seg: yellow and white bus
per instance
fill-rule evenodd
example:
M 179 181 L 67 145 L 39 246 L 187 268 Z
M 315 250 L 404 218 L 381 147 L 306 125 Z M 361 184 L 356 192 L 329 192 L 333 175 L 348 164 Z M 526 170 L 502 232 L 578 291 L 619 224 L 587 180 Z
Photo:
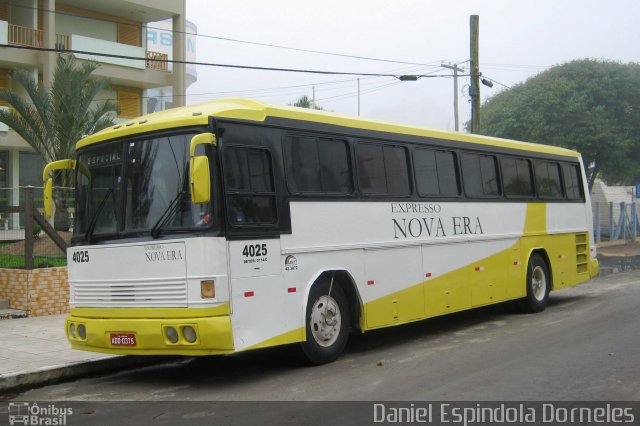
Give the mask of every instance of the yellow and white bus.
M 222 354 L 297 342 L 313 364 L 332 362 L 344 350 L 350 331 L 364 332 L 514 299 L 526 311 L 537 312 L 545 309 L 550 291 L 584 283 L 599 272 L 593 243 L 590 203 L 581 156 L 572 150 L 495 138 L 401 126 L 306 109 L 272 106 L 243 99 L 214 101 L 155 113 L 101 131 L 77 142 L 77 158 L 50 163 L 45 169 L 46 197 L 50 200 L 50 172 L 59 169 L 75 169 L 76 199 L 72 246 L 67 252 L 71 311 L 65 326 L 72 348 L 116 354 L 164 354 L 197 355 Z

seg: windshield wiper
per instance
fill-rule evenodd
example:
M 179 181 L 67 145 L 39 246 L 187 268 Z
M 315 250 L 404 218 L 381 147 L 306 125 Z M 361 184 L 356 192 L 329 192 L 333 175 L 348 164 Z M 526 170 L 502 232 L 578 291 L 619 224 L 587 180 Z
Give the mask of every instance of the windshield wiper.
M 178 210 L 178 208 L 183 197 L 187 193 L 184 190 L 179 192 L 166 209 L 151 229 L 150 233 L 153 238 L 157 238 L 160 234 L 163 227 L 166 223 L 174 217 Z
M 105 204 L 107 199 L 113 192 L 113 186 L 107 190 L 107 191 L 98 206 L 96 210 L 91 218 L 89 225 L 85 234 L 85 240 L 91 244 L 91 239 L 92 235 L 97 223 L 98 218 Z

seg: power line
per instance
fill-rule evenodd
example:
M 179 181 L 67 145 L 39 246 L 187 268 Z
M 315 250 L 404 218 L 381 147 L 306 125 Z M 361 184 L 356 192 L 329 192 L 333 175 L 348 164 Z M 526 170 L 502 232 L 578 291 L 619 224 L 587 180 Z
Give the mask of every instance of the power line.
M 62 49 L 9 45 L 3 47 L 18 49 L 30 50 L 47 52 L 68 53 L 99 56 L 112 58 L 144 61 L 205 66 L 240 69 L 265 71 L 284 72 L 302 73 L 326 75 L 343 75 L 400 78 L 400 75 L 393 74 L 379 73 L 349 72 L 339 71 L 317 70 L 287 68 L 267 67 L 244 65 L 223 64 L 202 62 L 164 59 L 148 59 L 145 57 L 139 57 L 104 53 L 71 49 Z M 419 78 L 452 77 L 449 75 L 433 75 L 424 74 L 415 76 Z

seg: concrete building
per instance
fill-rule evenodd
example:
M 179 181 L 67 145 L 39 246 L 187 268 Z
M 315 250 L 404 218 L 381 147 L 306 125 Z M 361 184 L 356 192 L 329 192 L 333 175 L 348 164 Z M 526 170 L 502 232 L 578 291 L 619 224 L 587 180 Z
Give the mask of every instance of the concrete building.
M 105 53 L 146 59 L 136 60 L 75 53 L 76 59 L 97 61 L 100 65 L 93 75 L 108 78 L 114 88 L 98 97 L 114 99 L 119 104 L 119 118 L 127 119 L 168 106 L 180 106 L 184 104 L 186 87 L 196 79 L 195 70 L 189 69 L 183 64 L 168 64 L 157 59 L 186 60 L 189 44 L 189 57 L 195 55 L 195 37 L 190 38 L 187 44 L 186 30 L 196 32 L 194 27 L 188 27 L 185 18 L 185 0 L 0 0 L 0 87 L 13 89 L 10 77 L 12 70 L 19 68 L 31 70 L 45 86 L 50 86 L 56 61 L 56 50 L 70 50 Z M 0 188 L 14 188 L 28 185 L 41 186 L 42 162 L 26 142 L 4 124 L 0 123 Z M 15 46 L 53 49 L 48 51 L 20 48 Z

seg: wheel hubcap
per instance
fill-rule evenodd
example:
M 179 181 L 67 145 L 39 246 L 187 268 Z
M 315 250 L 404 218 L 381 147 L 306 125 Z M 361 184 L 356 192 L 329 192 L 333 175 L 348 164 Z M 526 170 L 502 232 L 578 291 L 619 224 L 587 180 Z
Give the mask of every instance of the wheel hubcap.
M 340 333 L 341 325 L 341 315 L 339 307 L 335 300 L 331 297 L 325 295 L 316 300 L 313 306 L 310 320 L 311 332 L 316 342 L 323 347 L 331 346 L 337 339 Z
M 546 274 L 545 276 L 544 269 L 540 266 L 536 266 L 533 270 L 532 274 L 531 283 L 532 290 L 534 298 L 539 301 L 543 301 L 546 294 L 547 286 Z

